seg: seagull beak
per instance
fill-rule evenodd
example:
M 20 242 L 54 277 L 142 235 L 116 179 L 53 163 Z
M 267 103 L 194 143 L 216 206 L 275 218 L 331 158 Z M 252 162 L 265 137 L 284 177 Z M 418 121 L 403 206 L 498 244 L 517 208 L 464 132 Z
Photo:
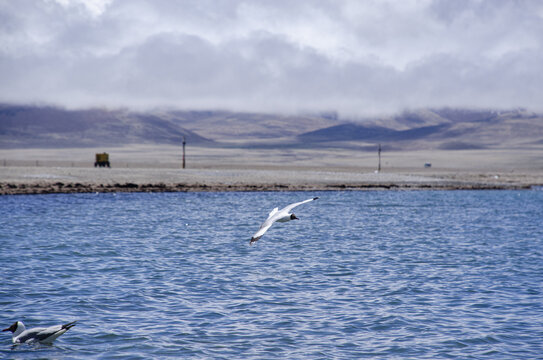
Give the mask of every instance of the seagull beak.
M 9 331 L 10 331 L 10 328 L 5 328 L 7 329 L 3 329 L 2 332 Z
M 299 220 L 300 219 L 293 214 L 293 221 L 295 219 Z

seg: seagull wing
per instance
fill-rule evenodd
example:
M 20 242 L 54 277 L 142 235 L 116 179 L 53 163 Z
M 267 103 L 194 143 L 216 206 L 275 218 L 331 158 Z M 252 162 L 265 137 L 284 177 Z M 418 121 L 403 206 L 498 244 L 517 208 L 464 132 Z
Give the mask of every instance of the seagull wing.
M 32 339 L 35 341 L 43 342 L 45 343 L 53 341 L 72 327 L 75 326 L 76 321 L 69 323 L 61 325 L 57 325 L 46 328 L 37 328 L 28 330 L 28 334 L 21 334 L 25 336 L 20 338 L 20 342 L 23 343 L 27 341 Z
M 278 207 L 274 208 L 269 214 L 268 219 L 270 219 L 274 214 L 278 212 Z
M 46 330 L 48 328 L 32 328 L 34 329 L 30 329 L 26 330 L 22 333 L 14 340 L 18 343 L 26 343 L 27 341 L 31 341 L 31 342 L 35 341 L 39 341 L 38 338 L 38 334 L 41 332 Z
M 41 342 L 45 342 L 54 340 L 55 339 L 66 331 L 66 329 L 64 329 L 62 325 L 56 325 L 47 328 L 43 330 L 36 335 L 36 339 Z
M 315 200 L 319 199 L 318 197 L 314 197 L 314 198 L 309 199 L 299 202 L 291 204 L 282 209 L 281 208 L 281 212 L 285 212 L 287 213 L 293 209 L 294 208 L 298 206 Z
M 265 233 L 272 225 L 276 220 L 277 219 L 273 217 L 278 213 L 278 208 L 276 207 L 269 213 L 268 217 L 264 223 L 262 223 L 259 229 L 252 237 L 251 243 L 252 242 L 256 241 L 262 237 Z
M 262 237 L 273 224 L 276 221 L 272 220 L 271 219 L 271 215 L 260 227 L 258 231 L 252 236 L 253 241 L 255 241 Z

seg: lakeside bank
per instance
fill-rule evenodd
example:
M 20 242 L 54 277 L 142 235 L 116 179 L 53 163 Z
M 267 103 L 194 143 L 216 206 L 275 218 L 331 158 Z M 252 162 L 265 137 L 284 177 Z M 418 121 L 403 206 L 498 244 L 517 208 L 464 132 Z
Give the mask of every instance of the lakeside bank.
M 70 193 L 149 192 L 226 191 L 316 191 L 339 190 L 475 190 L 490 189 L 494 190 L 527 189 L 543 186 L 543 175 L 539 172 L 491 172 L 487 173 L 462 171 L 420 171 L 405 169 L 394 169 L 379 173 L 373 172 L 368 169 L 356 171 L 348 169 L 338 169 L 327 171 L 313 169 L 293 168 L 258 169 L 171 169 L 157 168 L 101 169 L 86 167 L 28 167 L 15 166 L 0 168 L 0 195 Z

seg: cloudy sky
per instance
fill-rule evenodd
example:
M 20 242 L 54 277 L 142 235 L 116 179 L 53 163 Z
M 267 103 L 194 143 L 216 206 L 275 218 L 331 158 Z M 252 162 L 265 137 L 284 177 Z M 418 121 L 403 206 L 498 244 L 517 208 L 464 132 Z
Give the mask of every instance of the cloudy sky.
M 508 108 L 523 107 L 536 111 L 543 111 L 543 1 L 515 0 L 299 0 L 192 0 L 0 0 L 0 102 L 61 105 L 70 108 L 102 106 L 144 109 L 160 107 L 187 109 L 220 109 L 287 113 L 333 111 L 346 116 L 374 114 L 429 107 Z

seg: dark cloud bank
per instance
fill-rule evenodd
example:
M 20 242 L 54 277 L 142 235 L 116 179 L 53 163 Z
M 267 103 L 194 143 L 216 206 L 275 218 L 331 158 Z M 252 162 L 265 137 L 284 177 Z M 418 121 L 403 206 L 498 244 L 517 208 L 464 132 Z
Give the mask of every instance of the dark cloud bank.
M 501 109 L 523 107 L 535 111 L 543 111 L 540 95 L 543 91 L 543 3 L 539 1 L 301 1 L 123 1 L 111 0 L 81 1 L 23 1 L 0 2 L 0 102 L 49 104 L 74 108 L 97 107 L 126 107 L 141 110 L 159 107 L 186 109 L 218 109 L 288 113 L 334 111 L 346 116 L 362 116 L 421 108 L 452 107 Z

